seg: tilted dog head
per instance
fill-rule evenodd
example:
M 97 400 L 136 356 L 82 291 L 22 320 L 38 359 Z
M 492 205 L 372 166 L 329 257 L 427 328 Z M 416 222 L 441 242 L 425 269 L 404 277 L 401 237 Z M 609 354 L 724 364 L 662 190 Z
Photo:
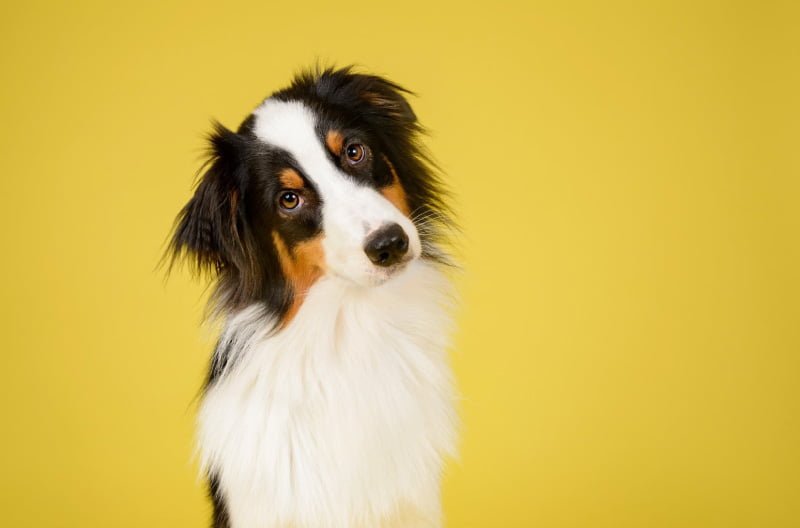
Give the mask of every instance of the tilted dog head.
M 209 270 L 217 275 L 216 308 L 233 310 L 255 303 L 261 303 L 279 319 L 287 319 L 298 307 L 302 295 L 321 277 L 329 274 L 360 288 L 380 285 L 417 258 L 439 259 L 436 243 L 447 216 L 441 184 L 417 141 L 421 128 L 404 95 L 406 90 L 380 77 L 355 73 L 348 68 L 299 74 L 290 86 L 267 98 L 234 132 L 218 124 L 210 138 L 210 158 L 193 197 L 179 214 L 170 247 L 173 259 L 186 255 L 199 271 Z

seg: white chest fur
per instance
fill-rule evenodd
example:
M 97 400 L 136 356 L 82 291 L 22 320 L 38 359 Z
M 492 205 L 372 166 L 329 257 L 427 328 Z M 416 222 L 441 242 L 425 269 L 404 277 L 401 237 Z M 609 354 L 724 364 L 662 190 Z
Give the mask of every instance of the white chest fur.
M 440 525 L 439 484 L 443 458 L 454 453 L 456 420 L 453 408 L 454 396 L 446 354 L 449 329 L 447 281 L 434 266 L 416 260 L 403 273 L 378 288 L 356 289 L 338 278 L 324 277 L 311 288 L 298 314 L 285 329 L 268 336 L 266 322 L 256 309 L 248 309 L 230 318 L 222 338 L 230 343 L 235 365 L 211 387 L 204 398 L 199 418 L 199 446 L 204 468 L 218 475 L 233 528 L 341 528 L 436 527 Z

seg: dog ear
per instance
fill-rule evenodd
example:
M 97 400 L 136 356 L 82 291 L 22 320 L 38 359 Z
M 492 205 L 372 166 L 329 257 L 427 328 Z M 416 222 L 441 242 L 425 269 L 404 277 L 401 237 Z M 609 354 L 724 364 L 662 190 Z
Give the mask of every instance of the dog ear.
M 366 87 L 361 91 L 360 95 L 361 99 L 374 108 L 385 113 L 392 118 L 409 124 L 417 121 L 417 118 L 410 105 L 403 94 L 411 94 L 407 90 L 387 80 L 377 77 L 372 77 Z
M 378 76 L 355 74 L 358 96 L 365 107 L 361 110 L 376 119 L 406 126 L 413 126 L 417 121 L 417 117 L 404 95 L 414 95 L 410 91 L 397 84 Z
M 249 264 L 242 189 L 247 176 L 246 157 L 246 138 L 215 122 L 214 130 L 209 137 L 209 158 L 205 165 L 206 169 L 197 186 L 193 196 L 178 215 L 169 248 L 172 263 L 184 257 L 188 260 L 193 271 L 199 273 L 207 271 L 219 274 L 223 269 L 245 273 Z

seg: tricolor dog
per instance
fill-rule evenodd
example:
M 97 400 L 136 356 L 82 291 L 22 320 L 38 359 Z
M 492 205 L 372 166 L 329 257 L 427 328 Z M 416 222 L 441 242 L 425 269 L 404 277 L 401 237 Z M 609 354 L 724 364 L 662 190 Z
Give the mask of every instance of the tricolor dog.
M 455 396 L 447 356 L 451 294 L 445 272 L 448 260 L 440 245 L 451 223 L 440 178 L 419 142 L 421 127 L 400 86 L 380 77 L 357 73 L 350 68 L 302 73 L 288 87 L 272 94 L 234 132 L 218 124 L 210 137 L 210 156 L 194 193 L 177 218 L 170 248 L 173 260 L 187 259 L 198 272 L 210 272 L 214 282 L 210 313 L 224 325 L 213 356 L 199 412 L 198 443 L 202 467 L 209 480 L 216 528 L 433 528 L 441 526 L 440 481 L 444 460 L 456 450 Z

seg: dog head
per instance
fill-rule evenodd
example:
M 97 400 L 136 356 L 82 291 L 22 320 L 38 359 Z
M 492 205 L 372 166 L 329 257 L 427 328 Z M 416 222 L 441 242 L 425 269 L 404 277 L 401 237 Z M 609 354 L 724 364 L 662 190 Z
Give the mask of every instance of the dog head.
M 186 255 L 198 270 L 210 270 L 217 276 L 216 303 L 219 308 L 232 310 L 259 302 L 280 318 L 285 318 L 298 308 L 301 296 L 322 276 L 331 275 L 359 288 L 376 287 L 402 271 L 414 258 L 437 258 L 436 243 L 446 208 L 440 182 L 418 142 L 421 128 L 400 86 L 377 76 L 354 73 L 350 68 L 302 73 L 289 86 L 266 99 L 234 132 L 218 124 L 210 137 L 210 157 L 194 194 L 178 216 L 170 248 L 174 259 Z

